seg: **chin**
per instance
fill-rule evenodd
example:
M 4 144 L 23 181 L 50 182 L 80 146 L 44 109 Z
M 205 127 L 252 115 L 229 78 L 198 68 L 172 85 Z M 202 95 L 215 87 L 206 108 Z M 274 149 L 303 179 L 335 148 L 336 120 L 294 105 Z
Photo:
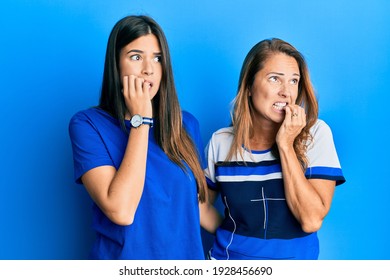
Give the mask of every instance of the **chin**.
M 150 94 L 150 99 L 153 100 L 153 99 L 157 94 L 157 92 Z
M 273 117 L 274 122 L 279 124 L 283 123 L 283 122 L 285 118 L 285 114 L 282 114 L 278 116 L 274 118 Z

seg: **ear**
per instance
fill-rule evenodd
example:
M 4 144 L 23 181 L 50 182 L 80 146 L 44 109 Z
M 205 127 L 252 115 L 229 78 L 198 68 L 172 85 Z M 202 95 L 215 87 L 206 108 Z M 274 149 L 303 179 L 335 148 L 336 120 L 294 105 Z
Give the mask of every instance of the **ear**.
M 252 96 L 251 87 L 248 87 L 248 96 L 251 97 Z

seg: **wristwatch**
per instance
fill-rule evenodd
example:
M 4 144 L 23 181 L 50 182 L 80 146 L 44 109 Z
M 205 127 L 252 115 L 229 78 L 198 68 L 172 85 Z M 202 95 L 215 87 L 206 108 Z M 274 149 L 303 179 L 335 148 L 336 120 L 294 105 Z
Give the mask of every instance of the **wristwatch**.
M 135 115 L 134 114 L 130 120 L 130 123 L 133 128 L 137 128 L 142 125 L 144 124 L 148 124 L 151 127 L 153 127 L 153 120 L 152 118 L 144 117 L 140 116 L 142 115 L 136 114 Z

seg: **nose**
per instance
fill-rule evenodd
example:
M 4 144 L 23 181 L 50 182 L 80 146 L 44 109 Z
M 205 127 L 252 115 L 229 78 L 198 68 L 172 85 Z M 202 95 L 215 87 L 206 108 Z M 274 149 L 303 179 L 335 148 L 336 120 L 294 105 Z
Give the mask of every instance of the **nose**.
M 152 75 L 153 73 L 153 67 L 152 62 L 151 62 L 147 60 L 145 60 L 143 64 L 143 68 L 142 73 L 148 76 Z
M 279 93 L 278 94 L 282 97 L 287 98 L 291 96 L 291 93 L 289 88 L 288 85 L 287 86 L 284 82 L 280 87 Z

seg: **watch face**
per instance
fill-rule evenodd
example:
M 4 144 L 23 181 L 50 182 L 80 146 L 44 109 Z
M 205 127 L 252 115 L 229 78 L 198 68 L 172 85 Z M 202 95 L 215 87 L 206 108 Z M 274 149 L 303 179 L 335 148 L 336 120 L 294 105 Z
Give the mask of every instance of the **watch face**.
M 136 128 L 140 126 L 142 124 L 143 120 L 141 116 L 137 114 L 135 115 L 131 118 L 130 122 L 132 126 L 132 127 Z

